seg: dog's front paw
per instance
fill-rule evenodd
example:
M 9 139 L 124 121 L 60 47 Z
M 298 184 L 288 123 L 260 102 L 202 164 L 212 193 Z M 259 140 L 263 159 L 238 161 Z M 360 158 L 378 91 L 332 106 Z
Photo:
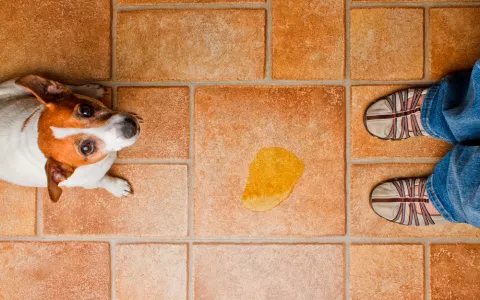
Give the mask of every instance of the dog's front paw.
M 107 92 L 105 87 L 101 86 L 102 85 L 92 83 L 92 84 L 77 85 L 73 85 L 69 86 L 73 93 L 79 94 L 94 98 L 99 100 L 103 99 Z
M 132 194 L 132 189 L 130 185 L 127 181 L 120 178 L 113 177 L 109 177 L 107 182 L 105 183 L 104 188 L 107 190 L 116 197 L 119 198 L 126 197 L 131 194 Z
M 98 84 L 87 84 L 83 86 L 83 87 L 85 91 L 89 91 L 86 93 L 90 93 L 90 95 L 92 98 L 99 99 L 99 100 L 103 99 L 106 93 L 107 93 L 106 88 Z

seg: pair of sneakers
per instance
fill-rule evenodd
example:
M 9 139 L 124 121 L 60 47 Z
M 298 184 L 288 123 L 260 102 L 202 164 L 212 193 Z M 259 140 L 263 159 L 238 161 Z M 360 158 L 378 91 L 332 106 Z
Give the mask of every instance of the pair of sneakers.
M 403 178 L 390 180 L 382 183 L 375 187 L 371 193 L 370 202 L 372 208 L 380 217 L 399 224 L 411 226 L 428 226 L 447 222 L 439 213 L 432 204 L 426 191 L 427 178 Z M 383 97 L 368 107 L 365 114 L 365 126 L 370 134 L 384 140 L 401 140 L 418 136 L 429 136 L 421 124 L 421 110 L 428 88 L 408 88 Z

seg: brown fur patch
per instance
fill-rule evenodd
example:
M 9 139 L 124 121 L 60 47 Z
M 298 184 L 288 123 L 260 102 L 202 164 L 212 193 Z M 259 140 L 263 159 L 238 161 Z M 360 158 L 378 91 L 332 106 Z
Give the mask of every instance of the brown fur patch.
M 26 127 L 35 113 L 39 111 L 38 110 L 41 108 L 36 108 L 38 109 L 35 109 L 33 113 L 25 120 L 22 127 L 21 132 L 23 132 Z

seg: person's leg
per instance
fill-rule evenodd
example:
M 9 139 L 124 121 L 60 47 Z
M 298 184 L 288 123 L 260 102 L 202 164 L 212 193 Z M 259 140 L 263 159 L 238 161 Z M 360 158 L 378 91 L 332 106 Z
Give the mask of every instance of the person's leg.
M 447 141 L 453 144 L 462 143 L 473 143 L 480 142 L 480 60 L 476 62 L 472 71 L 454 73 L 447 76 L 441 81 L 439 85 L 432 86 L 428 91 L 421 109 L 421 122 L 425 131 L 431 136 Z
M 473 146 L 463 145 L 456 145 L 453 150 L 448 153 L 436 167 L 433 175 L 428 178 L 427 185 L 427 192 L 430 200 L 443 217 L 451 222 L 463 223 L 467 223 L 480 228 L 480 145 Z

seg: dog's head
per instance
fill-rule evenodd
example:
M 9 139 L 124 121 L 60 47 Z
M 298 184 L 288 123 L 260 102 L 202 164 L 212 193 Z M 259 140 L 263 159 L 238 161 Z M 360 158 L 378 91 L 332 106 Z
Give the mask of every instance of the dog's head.
M 140 131 L 139 122 L 135 114 L 116 112 L 108 108 L 98 100 L 82 95 L 72 93 L 66 86 L 58 82 L 33 75 L 28 75 L 18 79 L 16 83 L 29 89 L 41 103 L 45 106 L 39 119 L 38 128 L 39 133 L 38 144 L 40 149 L 48 160 L 45 168 L 47 173 L 49 194 L 54 201 L 60 197 L 62 191 L 57 185 L 71 176 L 77 167 L 93 164 L 102 160 L 112 151 L 118 151 L 135 143 L 138 138 Z

